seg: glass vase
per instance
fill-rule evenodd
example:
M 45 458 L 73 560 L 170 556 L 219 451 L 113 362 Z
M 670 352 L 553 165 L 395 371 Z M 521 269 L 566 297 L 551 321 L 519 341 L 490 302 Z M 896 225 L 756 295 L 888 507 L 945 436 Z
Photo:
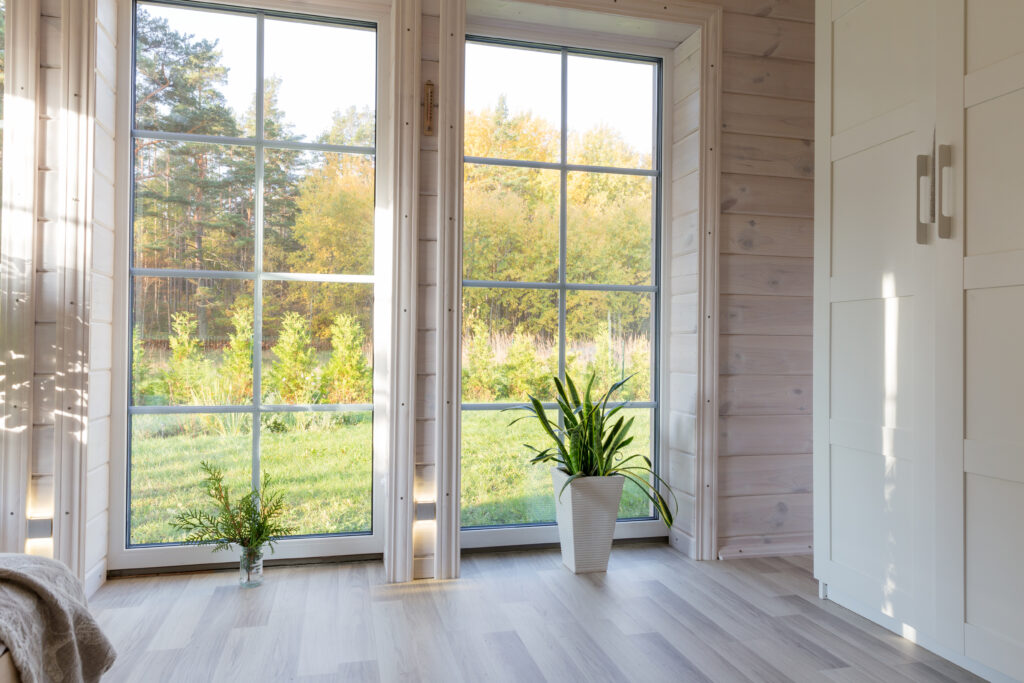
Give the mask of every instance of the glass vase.
M 243 548 L 240 557 L 240 564 L 239 579 L 241 587 L 255 587 L 261 585 L 263 581 L 263 556 L 262 549 L 251 549 Z

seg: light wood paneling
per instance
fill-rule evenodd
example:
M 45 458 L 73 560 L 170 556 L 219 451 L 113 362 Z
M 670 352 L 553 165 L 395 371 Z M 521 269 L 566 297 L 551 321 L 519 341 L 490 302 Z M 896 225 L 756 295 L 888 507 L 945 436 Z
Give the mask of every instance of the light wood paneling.
M 719 463 L 719 491 L 722 496 L 735 496 L 768 495 L 780 493 L 810 493 L 812 454 L 793 455 L 789 454 L 773 455 L 730 456 L 722 458 Z
M 811 377 L 804 375 L 729 375 L 720 377 L 719 400 L 720 415 L 810 415 L 812 407 Z
M 720 246 L 722 254 L 759 254 L 769 256 L 811 257 L 813 253 L 813 221 L 805 218 L 758 216 L 735 214 L 726 214 L 721 217 L 720 227 L 721 231 Z
M 719 450 L 721 455 L 779 455 L 811 452 L 811 416 L 725 416 L 720 419 Z
M 813 180 L 723 173 L 721 181 L 721 207 L 723 213 L 731 213 L 809 218 L 813 217 Z
M 810 375 L 812 370 L 812 337 L 741 335 L 723 335 L 720 339 L 719 360 L 721 375 Z
M 741 55 L 725 54 L 723 58 L 723 92 L 766 96 L 808 101 L 814 101 L 813 63 Z
M 722 97 L 722 129 L 726 132 L 804 139 L 813 139 L 813 102 L 742 94 L 724 93 Z
M 726 12 L 740 13 L 754 15 L 758 17 L 768 17 L 798 21 L 809 22 L 814 22 L 814 0 L 717 0 L 716 4 L 723 7 Z
M 720 500 L 719 513 L 720 524 L 719 529 L 721 535 L 726 537 L 770 533 L 784 534 L 804 531 L 812 526 L 812 497 L 810 493 L 784 494 L 725 497 Z
M 720 264 L 720 293 L 725 294 L 755 294 L 759 295 L 772 294 L 788 296 L 811 296 L 813 287 L 813 266 L 811 258 L 801 258 L 738 254 L 722 254 Z
M 804 336 L 810 336 L 812 321 L 812 303 L 810 297 L 792 297 L 725 295 L 721 297 L 721 334 Z
M 807 140 L 728 133 L 723 133 L 721 140 L 722 150 L 722 171 L 730 173 L 735 173 L 809 179 L 813 177 L 813 141 Z
M 811 23 L 780 20 L 761 16 L 725 13 L 723 24 L 723 50 L 730 53 L 789 59 L 812 62 L 814 58 L 814 27 Z

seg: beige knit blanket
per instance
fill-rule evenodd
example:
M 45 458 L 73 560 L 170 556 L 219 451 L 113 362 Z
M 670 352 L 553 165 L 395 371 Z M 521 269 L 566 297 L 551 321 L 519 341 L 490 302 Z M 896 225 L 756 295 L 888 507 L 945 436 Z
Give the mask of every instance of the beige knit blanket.
M 0 554 L 0 639 L 9 649 L 22 683 L 84 683 L 97 681 L 112 665 L 117 654 L 88 610 L 82 586 L 70 571 L 59 561 L 20 554 Z

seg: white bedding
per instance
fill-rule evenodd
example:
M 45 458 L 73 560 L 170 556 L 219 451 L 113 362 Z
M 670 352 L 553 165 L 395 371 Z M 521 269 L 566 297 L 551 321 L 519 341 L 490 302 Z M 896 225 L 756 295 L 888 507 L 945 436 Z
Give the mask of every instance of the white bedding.
M 40 683 L 44 681 L 67 683 L 87 683 L 98 680 L 113 664 L 115 652 L 88 610 L 81 584 L 65 566 L 55 560 L 19 554 L 0 554 L 0 640 L 8 645 L 10 657 L 23 683 Z

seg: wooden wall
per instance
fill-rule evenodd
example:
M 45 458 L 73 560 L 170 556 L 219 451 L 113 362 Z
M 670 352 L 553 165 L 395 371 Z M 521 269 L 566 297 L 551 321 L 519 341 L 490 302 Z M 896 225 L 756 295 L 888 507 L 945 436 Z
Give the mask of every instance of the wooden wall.
M 663 287 L 669 302 L 664 338 L 668 347 L 661 356 L 668 362 L 669 382 L 663 393 L 664 418 L 668 423 L 667 447 L 664 452 L 662 473 L 676 495 L 678 507 L 670 537 L 673 546 L 690 556 L 695 556 L 696 470 L 699 340 L 700 196 L 701 191 L 699 166 L 701 138 L 700 123 L 701 35 L 697 32 L 673 50 L 673 78 L 671 89 L 673 113 L 671 174 L 668 179 L 671 190 L 671 215 L 666 223 L 665 245 L 670 261 Z
M 86 591 L 90 594 L 105 580 L 109 522 L 109 502 L 113 325 L 115 198 L 115 157 L 117 85 L 117 0 L 96 0 L 95 35 L 96 64 L 94 87 L 94 171 L 91 233 L 92 245 L 90 258 L 91 276 L 89 335 L 89 401 L 87 455 L 86 516 L 84 559 Z
M 813 121 L 813 0 L 715 0 L 725 9 L 722 112 L 720 390 L 718 535 L 722 556 L 811 550 L 811 344 Z M 417 486 L 434 489 L 433 450 L 436 320 L 437 272 L 434 249 L 436 237 L 436 138 L 421 137 L 421 176 L 419 226 L 420 299 L 418 305 Z M 682 490 L 681 515 L 676 530 L 692 535 L 692 457 L 684 445 L 692 435 L 692 423 L 681 413 L 675 438 L 670 435 L 669 474 Z M 437 2 L 424 1 L 422 80 L 437 80 Z M 685 157 L 696 152 L 681 130 L 673 179 L 687 177 Z M 418 572 L 427 575 L 433 547 L 425 543 L 415 548 Z M 673 248 L 673 258 L 685 259 L 696 254 L 696 244 L 688 251 L 681 238 Z M 689 370 L 682 365 L 669 368 L 685 384 Z M 670 349 L 670 363 L 685 363 L 686 354 Z M 670 342 L 684 344 L 683 330 Z M 687 293 L 680 291 L 678 302 L 684 305 Z M 686 93 L 686 83 L 679 83 L 679 93 Z
M 721 165 L 719 458 L 718 541 L 720 557 L 811 551 L 811 381 L 814 41 L 813 0 L 718 0 L 724 13 Z
M 437 335 L 436 302 L 438 294 L 436 252 L 437 234 L 438 170 L 438 137 L 424 135 L 420 130 L 420 181 L 418 223 L 418 254 L 419 300 L 417 306 L 417 396 L 416 472 L 415 487 L 417 498 L 435 499 L 436 475 L 434 446 L 436 370 L 435 365 L 435 347 Z M 435 2 L 426 2 L 421 26 L 422 36 L 421 81 L 438 84 L 439 64 L 439 8 Z M 414 574 L 416 578 L 432 577 L 434 570 L 434 534 L 414 534 Z
M 32 404 L 32 453 L 28 497 L 28 516 L 52 518 L 55 508 L 55 415 L 57 356 L 57 321 L 60 304 L 60 285 L 63 241 L 60 232 L 59 165 L 62 62 L 63 57 L 61 41 L 62 23 L 60 2 L 45 2 L 40 5 L 39 30 L 39 79 L 37 88 L 38 134 L 39 153 L 36 160 L 38 178 L 36 211 L 35 270 L 35 311 Z M 52 554 L 52 545 L 42 540 L 28 542 L 29 551 L 48 555 Z

